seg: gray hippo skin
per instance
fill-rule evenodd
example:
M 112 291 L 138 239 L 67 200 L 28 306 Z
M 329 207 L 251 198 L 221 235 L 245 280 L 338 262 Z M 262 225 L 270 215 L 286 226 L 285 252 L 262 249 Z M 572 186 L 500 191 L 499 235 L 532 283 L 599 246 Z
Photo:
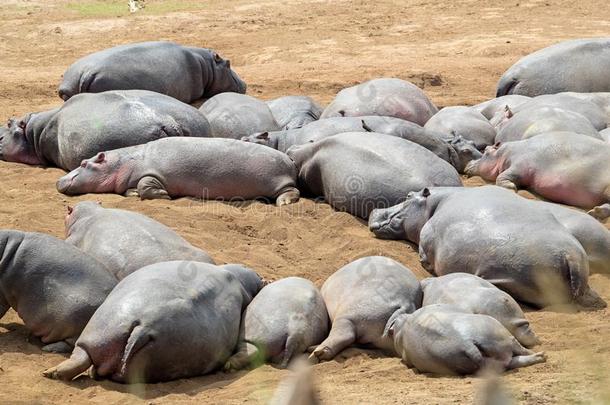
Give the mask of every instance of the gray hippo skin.
M 371 346 L 376 348 L 393 352 L 392 339 L 388 335 L 389 327 L 398 316 L 411 313 L 421 306 L 422 292 L 419 282 L 411 270 L 390 258 L 379 256 L 371 256 L 358 259 L 339 269 L 325 281 L 321 290 L 332 324 L 330 334 L 312 353 L 310 358 L 321 360 L 330 360 L 346 348 L 354 344 Z
M 422 280 L 421 284 L 424 296 L 422 306 L 438 304 L 445 304 L 460 312 L 491 316 L 498 321 L 524 346 L 529 348 L 540 343 L 519 305 L 510 295 L 502 291 L 486 280 L 468 273 L 453 273 L 438 277 L 433 277 Z
M 374 208 L 389 207 L 403 201 L 408 192 L 428 186 L 462 186 L 461 180 L 457 172 L 451 165 L 428 150 L 412 142 L 383 134 L 371 133 L 346 133 L 333 136 L 317 142 L 292 147 L 287 153 L 295 162 L 299 170 L 299 179 L 300 189 L 314 196 L 322 196 L 334 208 L 365 219 Z
M 179 260 L 187 260 L 215 264 L 210 256 L 201 249 L 195 247 L 167 226 L 144 215 L 134 212 L 125 210 L 104 208 L 98 203 L 90 201 L 79 202 L 74 208 L 69 208 L 65 219 L 66 233 L 66 241 L 92 256 L 101 262 L 120 280 L 142 267 L 159 262 Z
M 581 39 L 566 41 L 544 48 L 522 58 L 505 72 L 498 83 L 496 95 L 498 97 L 510 94 L 518 94 L 532 97 L 544 94 L 551 94 L 569 91 L 578 92 L 606 92 L 610 90 L 610 38 L 600 38 L 598 39 Z
M 300 128 L 309 123 L 318 120 L 322 114 L 323 108 L 311 98 L 307 96 L 286 96 L 271 100 L 266 102 L 281 130 L 286 130 Z
M 112 193 L 128 195 L 135 193 L 142 199 L 167 199 L 187 196 L 206 199 L 245 199 L 268 198 L 275 199 L 278 206 L 298 201 L 299 191 L 295 188 L 297 171 L 295 165 L 285 154 L 259 145 L 229 139 L 176 137 L 157 140 L 146 144 L 104 152 L 82 162 L 81 166 L 59 179 L 56 188 L 62 193 L 70 195 L 89 193 Z
M 461 313 L 456 311 L 452 306 L 440 304 L 426 306 L 409 315 L 403 315 L 397 319 L 391 330 L 394 338 L 395 349 L 401 356 L 405 364 L 421 372 L 445 375 L 463 375 L 474 374 L 485 368 L 486 365 L 499 365 L 504 371 L 546 362 L 546 355 L 542 352 L 536 353 L 523 347 L 500 322 L 488 315 Z
M 281 129 L 276 121 L 270 109 L 266 103 L 253 97 L 247 95 L 236 93 L 221 93 L 209 99 L 200 107 L 200 111 L 205 115 L 211 126 L 213 137 L 237 139 L 256 133 L 268 131 L 277 131 Z
M 493 185 L 474 188 L 431 188 L 409 194 L 405 202 L 392 208 L 372 212 L 369 221 L 369 227 L 378 237 L 388 239 L 405 239 L 419 245 L 419 255 L 424 268 L 437 276 L 458 272 L 466 272 L 483 278 L 510 294 L 516 300 L 538 307 L 575 302 L 586 307 L 597 307 L 606 305 L 588 286 L 589 264 L 586 251 L 575 236 L 548 210 L 508 190 Z
M 46 377 L 69 381 L 93 366 L 94 375 L 121 383 L 158 382 L 206 374 L 221 367 L 233 352 L 238 339 L 241 313 L 262 286 L 262 281 L 255 272 L 239 265 L 217 266 L 205 263 L 182 261 L 171 261 L 146 266 L 123 279 L 94 314 L 77 341 L 71 357 L 60 364 L 43 372 Z
M 479 112 L 489 120 L 491 120 L 498 112 L 503 111 L 507 108 L 512 109 L 530 100 L 531 98 L 526 96 L 518 95 L 506 95 L 486 101 L 473 106 L 471 108 Z
M 607 141 L 605 142 L 610 142 L 610 128 L 608 128 L 599 132 L 599 133 L 603 140 Z
M 111 91 L 95 94 L 81 94 L 70 99 L 61 108 L 39 113 L 29 114 L 22 118 L 9 121 L 9 134 L 0 139 L 0 156 L 3 160 L 36 165 L 55 166 L 69 171 L 79 166 L 82 160 L 89 158 L 98 152 L 147 143 L 161 138 L 178 136 L 197 137 L 206 137 L 210 135 L 210 127 L 207 120 L 196 108 L 161 94 L 139 90 Z
M 592 210 L 590 214 L 603 217 L 604 205 L 610 202 L 610 144 L 600 140 L 567 132 L 545 133 L 528 139 L 488 147 L 481 159 L 469 162 L 465 173 L 470 176 L 479 176 L 488 181 L 495 181 L 496 185 L 511 189 L 526 188 L 549 200 Z
M 147 90 L 167 95 L 186 103 L 202 98 L 208 98 L 223 92 L 232 92 L 245 93 L 246 85 L 230 67 L 230 62 L 221 58 L 217 53 L 209 49 L 182 46 L 171 42 L 142 42 L 113 47 L 86 56 L 73 63 L 65 72 L 58 91 L 59 95 L 64 101 L 79 93 L 96 93 L 112 90 Z
M 104 301 L 117 282 L 116 278 L 99 262 L 94 258 L 61 240 L 49 235 L 8 230 L 0 230 L 0 318 L 12 307 L 23 321 L 26 327 L 46 345 L 42 350 L 49 351 L 69 351 L 94 312 Z
M 328 336 L 329 326 L 329 319 L 324 300 L 315 285 L 308 280 L 297 277 L 290 277 L 273 282 L 264 287 L 243 312 L 237 353 L 231 357 L 225 366 L 225 370 L 239 370 L 256 361 L 261 363 L 268 360 L 285 368 L 294 357 L 305 352 L 307 348 L 319 344 Z
M 485 116 L 469 107 L 460 106 L 442 108 L 439 112 L 429 119 L 424 128 L 428 130 L 433 131 L 451 136 L 460 136 L 474 142 L 477 149 L 482 150 L 487 146 L 493 144 L 496 136 L 496 131 Z
M 341 90 L 323 112 L 320 118 L 367 116 L 371 115 L 395 117 L 410 121 L 422 126 L 438 111 L 437 107 L 433 104 L 422 90 L 410 82 L 395 78 L 381 78 L 371 80 L 361 84 Z

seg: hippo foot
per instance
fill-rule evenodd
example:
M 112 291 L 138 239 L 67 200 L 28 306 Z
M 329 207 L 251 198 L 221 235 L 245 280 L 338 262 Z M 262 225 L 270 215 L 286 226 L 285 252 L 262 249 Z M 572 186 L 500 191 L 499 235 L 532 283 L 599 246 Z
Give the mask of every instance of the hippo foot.
M 534 354 L 528 355 L 514 356 L 511 360 L 506 369 L 513 369 L 517 368 L 530 366 L 532 365 L 546 362 L 547 358 L 546 354 L 543 352 L 539 352 Z
M 137 189 L 133 188 L 126 190 L 124 194 L 122 194 L 126 197 L 139 197 L 139 193 L 138 193 Z
M 516 184 L 509 180 L 498 177 L 496 181 L 496 185 L 513 191 L 517 193 L 518 188 L 517 188 Z
M 151 176 L 146 176 L 141 178 L 137 185 L 137 192 L 142 200 L 153 199 L 172 199 L 159 179 Z
M 66 381 L 70 381 L 80 374 L 86 371 L 92 364 L 91 360 L 86 352 L 81 347 L 75 347 L 70 358 L 59 364 L 58 366 L 50 368 L 44 371 L 43 374 L 47 378 Z
M 310 354 L 309 358 L 308 356 L 309 361 L 313 361 L 315 363 L 322 361 L 333 359 L 334 355 L 331 349 L 327 346 L 319 346 Z
M 610 217 L 610 203 L 608 203 L 595 207 L 589 211 L 588 210 L 588 214 L 600 221 L 603 221 L 609 217 Z
M 290 204 L 295 203 L 299 200 L 300 196 L 300 194 L 299 190 L 293 188 L 279 195 L 276 200 L 276 206 L 280 207 L 281 206 Z
M 43 346 L 41 349 L 42 351 L 52 353 L 69 353 L 74 349 L 71 345 L 64 341 L 61 341 L 53 343 Z

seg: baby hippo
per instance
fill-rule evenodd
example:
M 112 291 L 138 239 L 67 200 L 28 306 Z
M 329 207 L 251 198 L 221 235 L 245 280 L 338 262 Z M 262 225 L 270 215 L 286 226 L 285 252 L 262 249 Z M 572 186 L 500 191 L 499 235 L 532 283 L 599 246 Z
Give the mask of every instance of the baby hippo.
M 482 150 L 487 146 L 493 144 L 496 136 L 496 131 L 487 118 L 477 111 L 469 107 L 463 106 L 445 107 L 427 121 L 424 127 L 426 130 L 438 132 L 450 136 L 460 136 L 474 142 L 477 149 Z
M 394 340 L 395 349 L 401 356 L 408 367 L 413 367 L 421 372 L 448 375 L 475 374 L 489 364 L 498 364 L 505 370 L 528 366 L 545 362 L 547 358 L 543 352 L 536 353 L 523 347 L 499 321 L 487 315 L 460 313 L 451 306 L 442 304 L 426 306 L 409 315 L 402 315 L 396 319 L 390 330 Z
M 210 264 L 184 261 L 156 263 L 136 271 L 121 281 L 95 313 L 81 334 L 69 359 L 43 373 L 46 377 L 69 381 L 93 366 L 94 375 L 121 383 L 158 382 L 206 374 L 222 366 L 233 351 L 238 339 L 241 314 L 262 286 L 262 279 L 253 271 L 238 265 L 215 266 Z
M 424 297 L 422 306 L 438 304 L 445 304 L 451 306 L 457 311 L 475 314 L 488 315 L 499 321 L 508 331 L 512 333 L 523 346 L 531 347 L 540 343 L 530 326 L 517 302 L 508 294 L 502 291 L 489 282 L 475 275 L 464 273 L 452 273 L 440 277 L 428 278 L 421 281 Z
M 289 157 L 278 151 L 256 144 L 227 139 L 173 137 L 158 140 L 146 144 L 99 153 L 95 156 L 82 162 L 81 166 L 59 179 L 56 187 L 61 193 L 72 195 L 92 192 L 97 193 L 137 194 L 142 199 L 167 199 L 188 196 L 206 199 L 245 199 L 268 198 L 275 199 L 278 206 L 299 201 L 299 192 L 296 188 L 296 167 Z
M 304 352 L 310 346 L 319 344 L 328 335 L 329 323 L 328 315 L 324 301 L 320 293 L 313 283 L 308 280 L 297 277 L 289 277 L 272 283 L 264 287 L 248 306 L 242 316 L 238 352 L 229 359 L 225 366 L 225 370 L 238 370 L 257 360 L 262 362 L 269 360 L 283 368 L 287 367 L 293 357 Z
M 422 305 L 422 291 L 419 282 L 410 269 L 387 257 L 372 256 L 358 259 L 341 268 L 327 279 L 321 290 L 332 324 L 330 334 L 313 352 L 310 357 L 322 360 L 330 360 L 347 347 L 354 344 L 366 345 L 385 350 L 393 351 L 392 341 L 388 334 L 389 327 L 399 315 L 412 313 Z

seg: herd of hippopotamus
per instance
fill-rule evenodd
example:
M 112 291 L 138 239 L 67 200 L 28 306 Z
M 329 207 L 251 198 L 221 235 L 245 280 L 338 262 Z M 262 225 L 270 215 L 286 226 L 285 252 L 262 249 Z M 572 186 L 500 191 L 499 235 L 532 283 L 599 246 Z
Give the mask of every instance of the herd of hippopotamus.
M 136 212 L 106 208 L 89 200 L 67 208 L 65 241 L 45 234 L 0 230 L 0 317 L 13 307 L 31 332 L 45 344 L 43 351 L 72 352 L 67 360 L 43 373 L 47 377 L 69 381 L 90 369 L 93 376 L 125 383 L 166 381 L 214 372 L 237 370 L 269 362 L 284 367 L 307 351 L 312 362 L 330 360 L 352 344 L 380 349 L 420 371 L 439 374 L 474 374 L 492 362 L 505 370 L 545 362 L 546 354 L 530 350 L 540 343 L 518 303 L 540 308 L 563 304 L 595 309 L 607 305 L 588 285 L 589 272 L 610 273 L 610 231 L 601 223 L 610 213 L 610 38 L 566 41 L 522 58 L 501 77 L 496 98 L 474 106 L 436 107 L 419 87 L 398 78 L 379 78 L 341 90 L 325 109 L 307 96 L 288 96 L 265 102 L 246 95 L 246 85 L 217 52 L 165 42 L 143 42 L 115 47 L 83 57 L 68 68 L 58 89 L 64 104 L 57 108 L 10 119 L 0 131 L 0 158 L 9 162 L 58 167 L 69 172 L 57 181 L 57 190 L 63 194 L 114 193 L 146 199 L 192 198 L 230 200 L 264 200 L 280 206 L 297 202 L 301 196 L 323 199 L 334 208 L 366 220 L 376 238 L 405 240 L 418 246 L 422 266 L 435 276 L 419 281 L 411 270 L 387 256 L 362 257 L 337 270 L 319 289 L 310 281 L 295 276 L 268 283 L 253 270 L 238 264 L 216 264 L 211 256 L 159 222 Z M 461 175 L 478 176 L 496 185 L 463 188 Z M 547 201 L 527 199 L 514 191 L 526 188 Z M 199 109 L 189 104 L 204 98 Z

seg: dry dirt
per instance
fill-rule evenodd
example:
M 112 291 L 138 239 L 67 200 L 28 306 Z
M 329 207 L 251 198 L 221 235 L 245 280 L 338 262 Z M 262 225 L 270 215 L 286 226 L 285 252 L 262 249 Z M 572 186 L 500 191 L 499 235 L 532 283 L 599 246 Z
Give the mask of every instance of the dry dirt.
M 610 2 L 593 0 L 432 1 L 325 1 L 321 0 L 168 2 L 148 1 L 150 8 L 131 17 L 124 12 L 98 14 L 86 8 L 88 1 L 1 0 L 0 13 L 0 118 L 59 105 L 56 88 L 64 69 L 78 57 L 97 50 L 132 41 L 164 39 L 214 48 L 230 60 L 249 85 L 249 94 L 266 99 L 286 94 L 308 94 L 327 104 L 340 88 L 379 76 L 394 76 L 408 79 L 423 87 L 438 105 L 473 104 L 494 96 L 496 79 L 519 57 L 539 48 L 564 39 L 610 34 Z M 364 255 L 383 254 L 399 260 L 424 278 L 414 247 L 404 242 L 375 240 L 361 221 L 343 213 L 334 213 L 327 205 L 304 200 L 293 206 L 278 208 L 258 203 L 237 206 L 213 202 L 204 203 L 188 200 L 144 202 L 111 194 L 71 198 L 58 194 L 53 186 L 62 171 L 1 162 L 0 167 L 0 227 L 62 235 L 65 206 L 87 198 L 102 201 L 105 206 L 137 210 L 167 224 L 222 262 L 243 262 L 271 279 L 292 275 L 308 277 L 319 284 L 342 265 Z M 0 403 L 132 403 L 265 403 L 286 371 L 267 366 L 234 374 L 221 374 L 146 386 L 128 386 L 83 378 L 69 384 L 44 379 L 40 372 L 64 359 L 61 355 L 43 354 L 12 310 L 0 322 Z M 548 356 L 548 363 L 507 373 L 504 380 L 516 399 L 525 403 L 600 403 L 610 401 L 610 332 L 608 310 L 587 313 L 533 312 L 528 314 Z M 476 378 L 435 378 L 414 373 L 394 358 L 386 358 L 375 352 L 350 349 L 336 360 L 315 366 L 314 372 L 320 396 L 325 403 L 471 403 L 482 381 Z M 610 302 L 610 281 L 607 275 L 593 275 L 590 284 Z

